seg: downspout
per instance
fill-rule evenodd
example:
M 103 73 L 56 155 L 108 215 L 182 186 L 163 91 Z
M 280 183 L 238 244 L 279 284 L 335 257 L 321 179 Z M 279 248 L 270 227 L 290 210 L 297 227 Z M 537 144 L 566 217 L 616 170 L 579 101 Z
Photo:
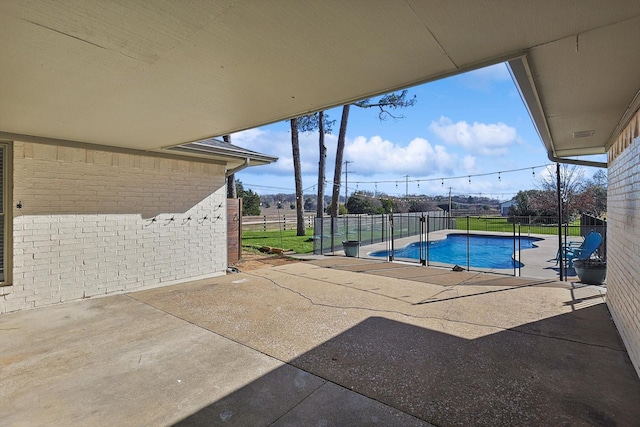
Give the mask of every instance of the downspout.
M 250 159 L 251 158 L 247 157 L 242 165 L 230 170 L 227 170 L 225 174 L 225 178 L 227 178 L 232 175 L 250 166 Z
M 562 240 L 563 213 L 562 206 L 562 191 L 560 171 L 560 163 L 556 163 L 556 169 L 557 201 L 558 206 L 557 210 L 558 218 L 558 243 L 559 251 L 558 249 L 559 273 L 559 277 L 560 281 L 564 281 L 565 253 L 564 246 Z

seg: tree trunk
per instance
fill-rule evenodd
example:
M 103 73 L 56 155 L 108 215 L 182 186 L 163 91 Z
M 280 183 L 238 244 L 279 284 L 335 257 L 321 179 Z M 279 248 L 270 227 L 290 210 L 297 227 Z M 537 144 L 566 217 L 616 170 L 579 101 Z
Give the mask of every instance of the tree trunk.
M 293 157 L 296 193 L 297 232 L 297 236 L 306 236 L 306 227 L 304 222 L 303 207 L 303 195 L 301 171 L 299 142 L 297 117 L 290 120 L 291 128 L 292 153 Z
M 237 193 L 235 179 L 235 175 L 233 174 L 228 177 L 227 178 L 227 198 L 233 198 L 233 199 L 237 198 Z M 223 137 L 223 141 L 230 144 L 231 140 L 230 135 L 224 135 Z
M 331 217 L 338 217 L 338 210 L 340 193 L 341 175 L 341 169 L 344 149 L 350 104 L 346 104 L 343 109 L 338 139 L 337 144 L 332 195 L 331 206 Z
M 317 201 L 317 209 L 316 216 L 321 219 L 324 215 L 324 187 L 326 163 L 326 149 L 324 135 L 324 111 L 318 112 L 319 118 L 318 124 L 319 134 L 319 157 L 318 178 Z

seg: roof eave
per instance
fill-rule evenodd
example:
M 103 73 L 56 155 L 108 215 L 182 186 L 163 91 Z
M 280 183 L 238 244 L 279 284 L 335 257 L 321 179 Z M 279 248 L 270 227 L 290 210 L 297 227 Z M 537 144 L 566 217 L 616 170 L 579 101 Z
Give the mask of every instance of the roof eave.
M 596 155 L 606 153 L 605 144 L 568 150 L 559 150 L 555 147 L 551 133 L 547 122 L 539 95 L 527 58 L 526 54 L 517 58 L 507 61 L 515 84 L 518 89 L 532 121 L 547 151 L 548 157 L 552 162 L 576 164 L 585 166 L 600 167 L 608 167 L 607 163 L 576 159 L 566 158 L 572 156 Z
M 247 150 L 243 150 L 236 147 L 222 148 L 204 145 L 196 142 L 167 148 L 162 151 L 174 152 L 178 152 L 185 155 L 203 158 L 209 158 L 226 159 L 231 161 L 244 163 L 246 159 L 250 159 L 251 166 L 267 165 L 276 162 L 279 158 Z

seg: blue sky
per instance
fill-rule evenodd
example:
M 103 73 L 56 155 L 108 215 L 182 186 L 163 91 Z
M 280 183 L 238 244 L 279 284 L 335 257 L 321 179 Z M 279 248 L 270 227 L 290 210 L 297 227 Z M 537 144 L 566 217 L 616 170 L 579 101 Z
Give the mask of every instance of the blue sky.
M 437 195 L 447 194 L 450 187 L 453 194 L 490 196 L 504 201 L 510 199 L 520 190 L 536 188 L 541 174 L 549 173 L 541 165 L 551 164 L 505 64 L 493 66 L 434 82 L 410 88 L 408 93 L 417 97 L 415 106 L 398 111 L 405 118 L 380 121 L 376 109 L 351 108 L 343 161 L 353 162 L 348 165 L 348 194 L 361 190 L 400 196 L 416 194 Z M 278 162 L 267 166 L 251 167 L 236 174 L 246 189 L 251 189 L 259 194 L 295 193 L 289 122 L 281 122 L 233 134 L 232 143 L 244 148 L 279 157 Z M 301 161 L 305 194 L 316 194 L 318 159 L 318 134 L 300 134 Z M 333 133 L 326 135 L 327 159 L 325 194 L 330 194 L 341 108 L 326 111 L 330 119 L 336 120 Z M 341 195 L 345 194 L 343 165 Z M 596 171 L 586 167 L 586 177 Z M 506 172 L 525 168 L 519 172 Z

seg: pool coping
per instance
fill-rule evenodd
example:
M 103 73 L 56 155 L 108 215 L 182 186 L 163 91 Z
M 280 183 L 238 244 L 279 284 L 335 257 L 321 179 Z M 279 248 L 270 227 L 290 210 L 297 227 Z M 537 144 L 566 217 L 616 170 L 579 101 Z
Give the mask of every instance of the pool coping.
M 551 279 L 559 280 L 559 269 L 555 259 L 557 252 L 557 235 L 527 233 L 520 236 L 541 239 L 536 242 L 536 247 L 526 250 L 526 257 L 524 251 L 516 251 L 517 256 L 521 252 L 519 260 L 525 265 L 516 271 L 516 277 L 525 277 Z M 391 262 L 386 259 L 379 257 L 371 256 L 370 253 L 381 250 L 389 250 L 390 242 L 380 242 L 367 245 L 361 245 L 358 258 L 377 260 L 381 262 Z M 468 271 L 489 273 L 513 276 L 513 268 L 504 269 L 471 267 Z M 465 232 L 461 233 L 460 230 L 441 230 L 428 233 L 430 241 L 437 240 L 444 240 L 450 234 L 466 234 Z M 403 247 L 418 241 L 418 235 L 400 238 L 395 240 L 395 247 Z M 512 233 L 473 230 L 468 234 L 512 237 Z M 565 281 L 572 282 L 579 281 L 574 269 L 570 268 L 565 271 Z M 429 262 L 428 267 L 451 269 L 453 264 Z M 414 260 L 403 258 L 390 261 L 415 265 L 420 264 L 419 260 Z M 344 250 L 334 251 L 333 255 L 344 255 Z M 461 266 L 466 270 L 466 266 Z

